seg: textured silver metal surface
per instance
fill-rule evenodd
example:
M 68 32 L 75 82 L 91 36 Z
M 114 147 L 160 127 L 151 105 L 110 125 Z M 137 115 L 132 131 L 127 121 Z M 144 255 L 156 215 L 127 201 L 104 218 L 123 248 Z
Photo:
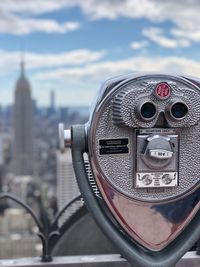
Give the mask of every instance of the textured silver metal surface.
M 148 128 L 149 127 L 154 127 L 160 113 L 165 111 L 166 115 L 166 119 L 170 127 L 176 128 L 177 127 L 187 127 L 191 126 L 195 124 L 199 121 L 200 117 L 200 109 L 198 108 L 200 104 L 200 94 L 198 90 L 188 84 L 187 85 L 178 81 L 176 82 L 172 80 L 168 79 L 164 80 L 171 86 L 172 90 L 171 96 L 164 100 L 160 100 L 154 96 L 154 91 L 155 87 L 159 82 L 163 81 L 159 79 L 155 80 L 146 79 L 146 81 L 138 81 L 130 83 L 126 85 L 114 96 L 113 107 L 113 120 L 116 125 L 123 125 L 135 128 L 138 127 Z M 158 114 L 153 120 L 149 122 L 145 122 L 137 118 L 136 110 L 141 101 L 153 101 L 156 105 L 158 110 Z M 189 111 L 185 118 L 181 120 L 174 121 L 174 120 L 167 111 L 168 105 L 173 102 L 178 100 L 183 101 L 188 105 Z
M 89 139 L 90 150 L 89 152 L 92 156 L 96 166 L 92 166 L 103 178 L 107 180 L 120 192 L 132 198 L 145 201 L 152 201 L 169 200 L 175 197 L 181 196 L 190 190 L 199 186 L 200 178 L 199 161 L 200 163 L 200 127 L 199 123 L 200 115 L 200 93 L 198 87 L 179 78 L 161 75 L 145 76 L 140 79 L 133 79 L 117 87 L 96 109 L 92 119 Z M 165 117 L 170 128 L 179 128 L 180 135 L 179 168 L 179 186 L 172 188 L 158 188 L 146 189 L 140 188 L 138 189 L 134 188 L 134 178 L 136 171 L 135 167 L 136 145 L 135 141 L 136 137 L 134 128 L 150 128 L 155 126 L 158 116 L 152 121 L 145 122 L 138 119 L 135 115 L 134 110 L 138 102 L 141 98 L 145 98 L 155 102 L 158 108 L 158 114 L 165 111 L 167 106 L 171 101 L 179 99 L 185 102 L 189 108 L 189 112 L 183 119 L 176 122 L 166 113 Z M 129 138 L 129 153 L 120 155 L 99 155 L 99 140 L 107 138 Z M 161 82 L 167 82 L 170 86 L 172 90 L 171 95 L 168 99 L 162 100 L 157 99 L 154 95 L 154 87 Z
M 177 171 L 178 163 L 178 135 L 169 135 L 171 134 L 165 135 L 151 135 L 150 134 L 151 138 L 148 138 L 149 135 L 143 134 L 144 135 L 138 134 L 137 137 L 137 154 L 136 158 L 137 164 L 137 171 L 140 172 L 152 172 L 152 170 L 163 171 Z M 174 153 L 171 157 L 164 160 L 154 159 L 156 158 L 149 157 L 149 152 L 152 148 L 156 149 L 157 148 L 164 148 L 169 152 Z M 152 140 L 151 139 L 153 136 L 154 138 L 153 140 L 149 142 L 148 140 Z M 165 138 L 167 138 L 168 137 L 167 141 Z M 172 148 L 172 144 L 173 142 L 173 146 Z
M 137 143 L 136 166 L 136 170 L 137 172 L 135 176 L 135 186 L 142 188 L 147 187 L 151 188 L 156 187 L 173 187 L 178 185 L 178 170 L 179 148 L 178 142 L 179 140 L 178 135 L 170 134 L 164 132 L 169 129 L 158 128 L 160 129 L 155 128 L 151 129 L 156 132 L 158 129 L 160 133 L 154 134 L 150 133 L 146 134 L 141 134 L 137 132 L 137 137 L 136 141 Z M 153 151 L 153 157 L 150 155 Z

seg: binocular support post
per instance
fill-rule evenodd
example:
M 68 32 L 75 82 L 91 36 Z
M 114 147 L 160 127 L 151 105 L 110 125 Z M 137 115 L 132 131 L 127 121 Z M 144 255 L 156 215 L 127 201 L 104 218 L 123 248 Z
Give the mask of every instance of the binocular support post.
M 116 228 L 100 206 L 93 192 L 89 182 L 85 168 L 83 154 L 88 151 L 87 146 L 87 138 L 85 129 L 85 125 L 76 125 L 71 127 L 72 139 L 72 152 L 73 164 L 78 184 L 86 205 L 89 211 L 93 216 L 96 222 L 109 239 L 115 244 L 116 244 L 120 250 L 122 255 L 132 264 L 136 264 L 142 267 L 170 267 L 174 266 L 187 251 L 198 241 L 200 234 L 200 212 L 198 212 L 191 222 L 181 234 L 171 243 L 167 247 L 162 250 L 157 252 L 148 250 L 130 240 L 120 231 Z

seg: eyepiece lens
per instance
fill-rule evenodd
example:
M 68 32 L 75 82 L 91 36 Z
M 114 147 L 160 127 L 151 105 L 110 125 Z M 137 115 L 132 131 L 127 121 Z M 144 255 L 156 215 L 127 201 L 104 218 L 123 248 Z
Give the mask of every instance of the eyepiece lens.
M 156 113 L 156 108 L 154 104 L 150 102 L 147 102 L 143 104 L 141 108 L 141 113 L 142 117 L 147 118 L 145 119 L 149 119 L 153 117 L 154 117 L 154 116 Z
M 188 112 L 188 108 L 184 103 L 180 102 L 179 102 L 177 103 L 176 103 L 172 106 L 171 111 L 172 114 L 175 118 L 180 119 L 184 117 L 187 113 Z

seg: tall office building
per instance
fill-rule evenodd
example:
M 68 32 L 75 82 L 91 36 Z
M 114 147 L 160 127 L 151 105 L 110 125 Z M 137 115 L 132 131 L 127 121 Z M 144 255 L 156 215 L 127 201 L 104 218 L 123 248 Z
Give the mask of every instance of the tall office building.
M 70 149 L 66 149 L 64 153 L 57 151 L 57 199 L 58 209 L 60 210 L 68 203 L 74 198 L 80 194 L 79 188 L 76 179 L 74 171 L 72 162 L 71 151 Z M 84 158 L 85 166 L 89 181 L 94 192 L 97 197 L 100 197 L 100 194 L 93 176 L 89 162 L 88 157 L 85 153 Z M 74 213 L 84 204 L 83 200 L 82 200 L 75 202 L 71 207 L 67 209 L 63 216 L 61 217 L 60 222 L 61 225 Z
M 55 94 L 54 90 L 51 90 L 50 95 L 50 107 L 52 111 L 55 111 Z
M 67 149 L 63 154 L 58 151 L 57 154 L 57 199 L 58 209 L 60 210 L 74 198 L 80 194 L 75 175 L 73 168 L 72 162 L 71 153 L 70 149 Z M 59 222 L 62 225 L 72 214 L 77 211 L 81 205 L 82 207 L 82 201 L 78 201 L 72 205 L 64 214 L 61 218 Z
M 21 64 L 21 71 L 20 76 L 16 84 L 15 93 L 15 99 L 13 113 L 14 138 L 13 143 L 13 161 L 14 173 L 17 175 L 31 175 L 33 172 L 33 113 L 32 108 L 31 90 L 30 85 L 28 81 L 25 76 L 24 63 L 22 59 Z

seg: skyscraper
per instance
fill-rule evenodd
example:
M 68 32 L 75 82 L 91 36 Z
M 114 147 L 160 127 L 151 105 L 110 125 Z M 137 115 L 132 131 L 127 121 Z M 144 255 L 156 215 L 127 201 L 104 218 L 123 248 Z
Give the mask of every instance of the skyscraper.
M 57 167 L 57 199 L 58 209 L 60 210 L 74 198 L 80 194 L 79 189 L 77 184 L 73 167 L 72 163 L 71 152 L 68 148 L 62 155 L 62 153 L 58 151 L 57 154 L 57 161 L 56 159 Z M 81 205 L 82 207 L 82 202 L 80 201 L 75 203 L 65 212 L 65 213 L 60 220 L 61 224 L 65 222 Z
M 55 94 L 54 90 L 51 90 L 50 95 L 50 107 L 52 111 L 55 111 Z
M 13 143 L 13 161 L 14 173 L 17 175 L 31 175 L 33 172 L 33 114 L 32 107 L 31 90 L 30 85 L 28 81 L 25 76 L 24 63 L 22 59 L 21 64 L 21 71 L 20 76 L 16 84 L 15 93 L 15 99 L 13 113 L 14 138 Z

